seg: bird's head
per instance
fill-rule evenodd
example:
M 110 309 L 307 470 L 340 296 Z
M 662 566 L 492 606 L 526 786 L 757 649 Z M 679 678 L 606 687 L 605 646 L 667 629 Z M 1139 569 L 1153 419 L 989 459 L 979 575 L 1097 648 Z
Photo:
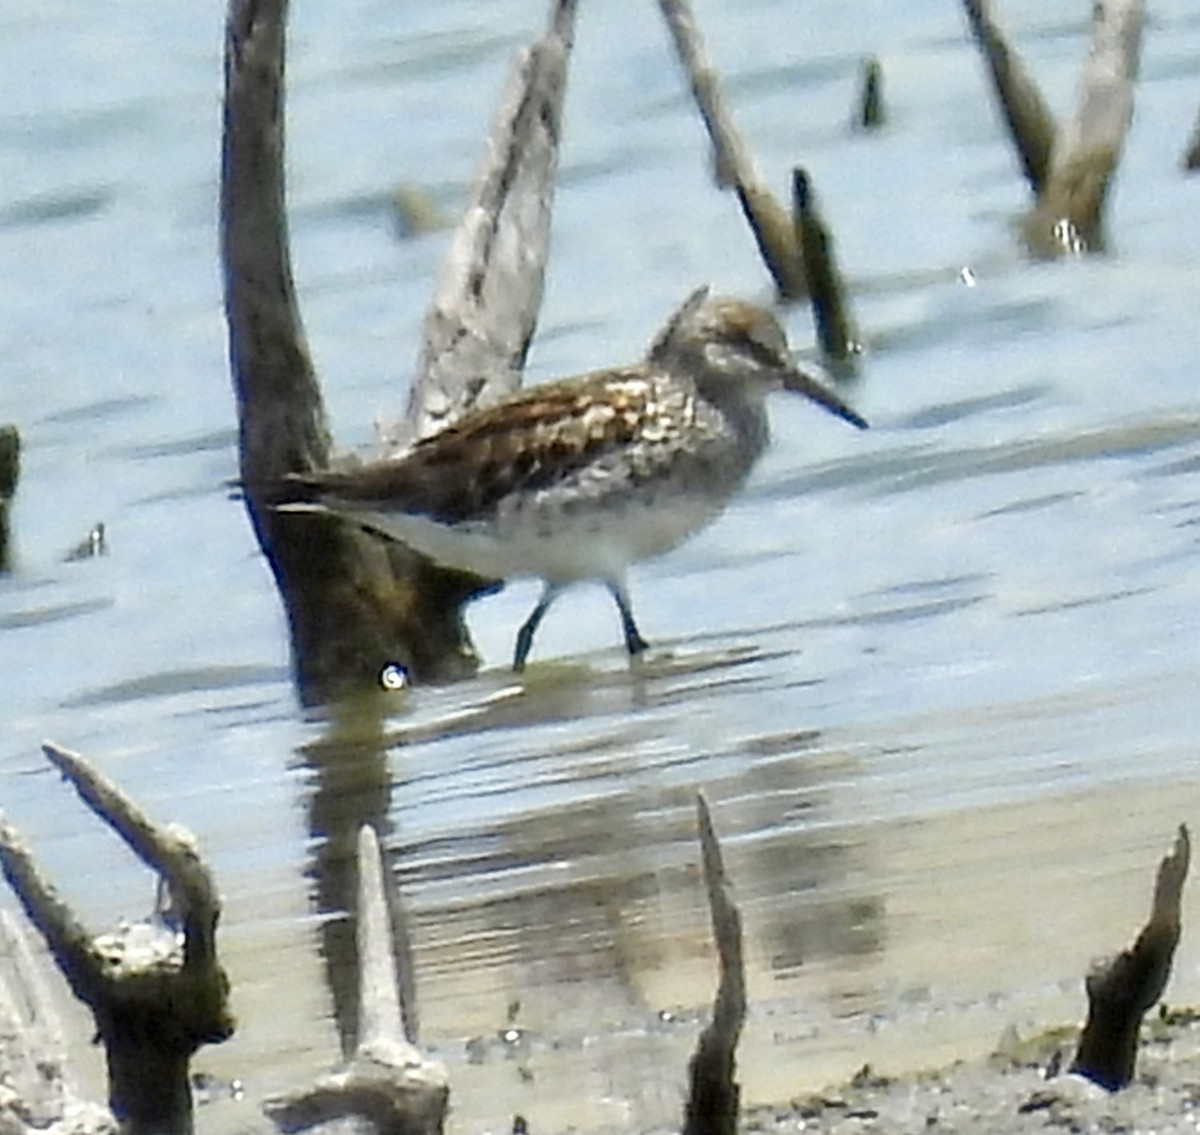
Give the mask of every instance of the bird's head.
M 782 388 L 799 393 L 862 429 L 868 424 L 843 399 L 796 365 L 783 328 L 774 314 L 764 308 L 732 297 L 710 296 L 707 285 L 693 292 L 672 316 L 651 345 L 647 360 L 664 369 L 691 378 L 702 394 L 715 399 Z

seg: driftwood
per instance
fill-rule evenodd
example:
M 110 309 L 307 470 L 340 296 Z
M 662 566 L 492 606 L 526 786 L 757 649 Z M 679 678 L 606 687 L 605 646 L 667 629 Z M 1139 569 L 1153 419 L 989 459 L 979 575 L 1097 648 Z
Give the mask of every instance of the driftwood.
M 1160 999 L 1170 974 L 1171 963 L 1181 930 L 1181 897 L 1190 862 L 1190 839 L 1187 827 L 1181 824 L 1172 852 L 1163 859 L 1158 870 L 1150 917 L 1133 946 L 1102 967 L 1096 968 L 1086 979 L 1089 1013 L 1071 1069 L 1111 1092 L 1130 1084 L 1135 1071 L 1139 1029 L 1145 1013 Z
M 20 441 L 17 427 L 10 425 L 0 426 L 0 572 L 7 572 L 11 567 L 10 509 L 19 477 L 19 463 Z
M 741 919 L 724 866 L 719 844 L 705 796 L 701 793 L 697 796 L 697 810 L 705 879 L 719 964 L 719 981 L 711 1021 L 703 1031 L 689 1066 L 690 1089 L 685 1112 L 684 1135 L 737 1135 L 740 1091 L 735 1078 L 735 1052 L 747 1011 L 743 958 Z
M 395 967 L 382 860 L 377 836 L 371 825 L 362 825 L 358 845 L 359 889 L 357 920 L 359 1011 L 359 1036 L 355 1050 L 344 1069 L 321 1078 L 312 1089 L 269 1104 L 266 1110 L 283 1131 L 299 1131 L 331 1120 L 358 1117 L 370 1123 L 379 1135 L 438 1135 L 443 1129 L 449 1093 L 447 1073 L 441 1064 L 426 1060 L 406 1035 Z
M 991 16 L 988 0 L 963 0 L 969 24 L 988 65 L 990 75 L 1035 201 L 1022 226 L 1025 243 L 1035 255 L 1057 255 L 1098 250 L 1105 246 L 1102 212 L 1133 111 L 1133 82 L 1137 69 L 1143 20 L 1143 0 L 1099 0 L 1093 7 L 1092 42 L 1074 118 L 1058 128 L 1036 84 Z
M 228 981 L 217 960 L 215 936 L 220 907 L 213 880 L 197 853 L 193 837 L 175 826 L 158 826 L 80 756 L 48 744 L 44 752 L 92 810 L 162 879 L 171 903 L 156 922 L 123 926 L 118 932 L 93 938 L 41 874 L 15 827 L 0 816 L 0 866 L 34 926 L 38 929 L 74 995 L 90 1009 L 106 1051 L 110 1109 L 128 1135 L 173 1135 L 194 1130 L 188 1071 L 190 1059 L 201 1045 L 226 1040 L 234 1027 L 227 1008 Z
M 286 0 L 230 0 L 225 54 L 225 106 L 221 192 L 221 243 L 231 370 L 238 405 L 240 471 L 249 518 L 278 585 L 287 612 L 296 680 L 306 701 L 320 701 L 374 683 L 388 667 L 401 667 L 415 679 L 443 679 L 473 673 L 477 663 L 461 614 L 467 600 L 493 584 L 437 567 L 406 550 L 331 518 L 282 513 L 273 508 L 275 489 L 287 474 L 328 467 L 331 457 L 330 430 L 298 310 L 288 248 L 284 182 L 284 92 Z M 556 0 L 547 34 L 520 62 L 488 149 L 488 160 L 455 241 L 427 323 L 422 365 L 408 410 L 411 435 L 448 420 L 478 399 L 515 385 L 540 303 L 566 66 L 573 24 L 575 0 Z

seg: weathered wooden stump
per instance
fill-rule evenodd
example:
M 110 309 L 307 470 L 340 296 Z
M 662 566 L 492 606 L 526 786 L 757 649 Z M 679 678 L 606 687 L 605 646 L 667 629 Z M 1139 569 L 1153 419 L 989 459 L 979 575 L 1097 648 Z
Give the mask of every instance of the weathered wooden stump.
M 1163 859 L 1158 870 L 1150 917 L 1132 947 L 1090 973 L 1085 982 L 1090 1009 L 1071 1069 L 1112 1092 L 1130 1084 L 1135 1071 L 1140 1025 L 1145 1014 L 1160 998 L 1168 981 L 1173 955 L 1181 933 L 1181 908 L 1182 890 L 1190 865 L 1190 838 L 1187 826 L 1181 825 L 1172 852 Z
M 176 826 L 155 824 L 112 783 L 80 756 L 47 743 L 43 751 L 87 804 L 162 880 L 170 904 L 151 921 L 125 925 L 111 934 L 91 936 L 51 885 L 43 879 L 28 848 L 8 820 L 0 816 L 0 867 L 73 992 L 91 1011 L 107 1057 L 109 1106 L 126 1135 L 192 1135 L 193 1111 L 188 1075 L 191 1058 L 202 1045 L 227 1040 L 234 1028 L 227 1004 L 229 982 L 217 959 L 215 935 L 220 909 L 216 888 L 190 834 Z
M 296 679 L 304 701 L 321 702 L 370 685 L 395 666 L 417 680 L 443 680 L 472 674 L 478 664 L 461 615 L 466 601 L 495 584 L 441 568 L 406 549 L 333 518 L 291 515 L 273 508 L 275 489 L 287 475 L 329 467 L 333 447 L 321 393 L 303 331 L 290 263 L 284 188 L 284 101 L 286 0 L 231 0 L 227 22 L 221 208 L 221 244 L 231 367 L 238 408 L 241 481 L 251 524 L 277 584 L 288 618 Z M 402 434 L 412 438 L 446 423 L 475 403 L 516 388 L 540 307 L 566 72 L 573 32 L 575 0 L 555 0 L 546 34 L 519 58 L 489 142 L 487 160 L 456 234 L 426 322 L 421 360 Z

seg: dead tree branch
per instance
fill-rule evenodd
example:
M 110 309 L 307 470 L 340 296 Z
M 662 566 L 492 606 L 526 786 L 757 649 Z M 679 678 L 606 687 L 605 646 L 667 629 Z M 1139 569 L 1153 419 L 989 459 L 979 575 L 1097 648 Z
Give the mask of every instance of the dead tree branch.
M 856 129 L 867 131 L 877 130 L 886 124 L 887 113 L 883 90 L 883 72 L 881 63 L 877 57 L 872 56 L 864 59 L 860 73 L 859 95 L 853 120 Z
M 23 923 L 11 914 L 0 912 L 0 1131 L 14 1135 L 116 1135 L 117 1123 L 107 1108 L 79 1099 L 69 1078 L 61 1023 Z

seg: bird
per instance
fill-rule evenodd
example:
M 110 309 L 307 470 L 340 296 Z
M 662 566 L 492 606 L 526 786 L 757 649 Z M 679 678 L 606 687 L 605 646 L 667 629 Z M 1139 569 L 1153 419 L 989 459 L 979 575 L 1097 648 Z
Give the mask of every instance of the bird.
M 559 594 L 572 583 L 592 579 L 604 583 L 618 608 L 625 647 L 632 659 L 648 649 L 636 623 L 625 579 L 629 564 L 668 552 L 717 518 L 745 481 L 770 440 L 766 395 L 779 388 L 799 393 L 860 429 L 868 425 L 842 398 L 794 363 L 780 320 L 766 308 L 732 297 L 711 295 L 707 285 L 694 291 L 659 330 L 643 360 L 539 385 L 470 412 L 397 455 L 351 468 L 290 475 L 281 510 L 329 512 L 404 544 L 441 565 L 498 581 L 534 576 L 544 583 L 539 600 L 517 633 L 512 670 L 524 670 L 537 629 Z

